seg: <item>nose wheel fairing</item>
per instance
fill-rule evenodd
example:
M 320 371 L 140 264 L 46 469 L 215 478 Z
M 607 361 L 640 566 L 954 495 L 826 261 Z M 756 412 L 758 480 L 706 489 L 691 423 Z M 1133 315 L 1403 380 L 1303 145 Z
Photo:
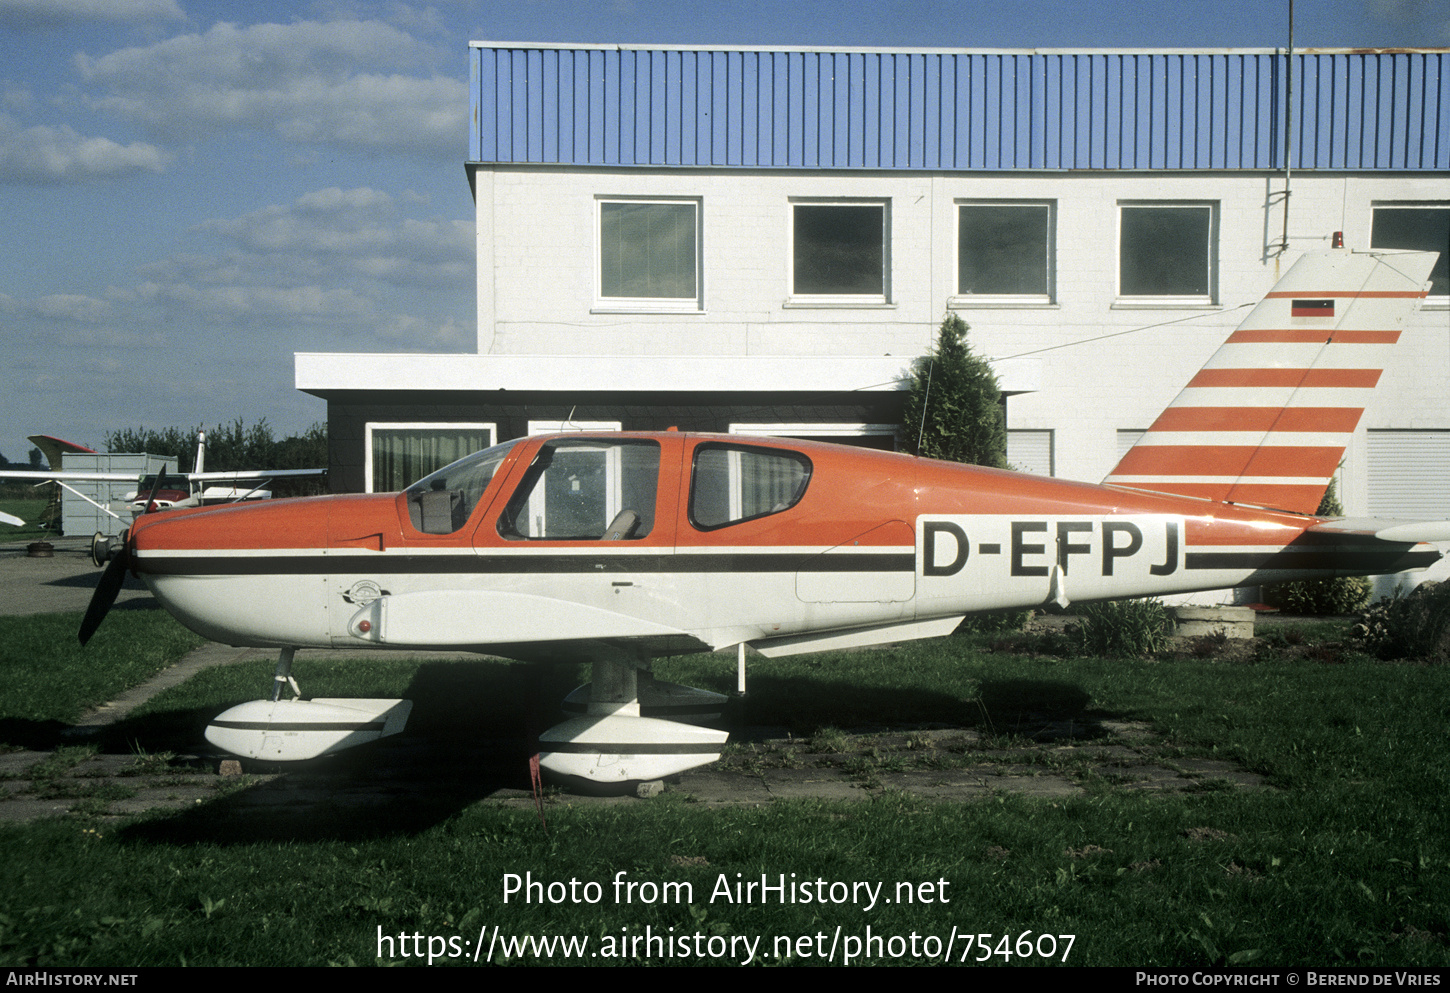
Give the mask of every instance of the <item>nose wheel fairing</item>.
M 356 698 L 317 698 L 310 700 L 255 700 L 233 707 L 212 720 L 205 731 L 205 738 L 218 748 L 245 758 L 282 762 L 303 761 L 338 752 L 400 733 L 404 728 L 412 708 L 412 701 Z

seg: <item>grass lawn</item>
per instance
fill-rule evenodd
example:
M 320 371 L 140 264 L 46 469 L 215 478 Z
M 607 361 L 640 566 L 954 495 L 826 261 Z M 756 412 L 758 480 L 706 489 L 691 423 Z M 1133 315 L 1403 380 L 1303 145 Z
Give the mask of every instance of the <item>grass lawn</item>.
M 37 523 L 46 505 L 46 499 L 10 498 L 0 498 L 0 511 L 17 517 L 25 522 L 24 528 L 0 522 L 0 543 L 21 542 L 29 542 L 46 539 L 52 535 L 38 528 Z
M 567 964 L 845 961 L 920 964 L 943 960 L 1135 966 L 1282 965 L 1450 966 L 1450 834 L 1447 830 L 1449 668 L 1377 661 L 1339 648 L 1309 657 L 1270 643 L 1246 658 L 1087 659 L 1041 654 L 1032 647 L 977 635 L 880 650 L 754 662 L 750 667 L 751 721 L 827 736 L 833 729 L 963 727 L 1026 742 L 1034 720 L 1074 714 L 1149 724 L 1158 758 L 1215 757 L 1264 776 L 1269 787 L 1250 791 L 1212 780 L 1187 793 L 1144 793 L 1095 777 L 1076 796 L 1051 798 L 997 792 L 978 802 L 940 803 L 882 790 L 858 802 L 778 801 L 764 806 L 706 805 L 679 793 L 600 804 L 550 797 L 545 831 L 536 813 L 485 800 L 403 824 L 371 818 L 365 803 L 295 837 L 251 837 L 230 823 L 224 803 L 129 822 L 76 817 L 0 827 L 0 964 L 52 965 L 420 963 L 469 963 L 482 934 L 483 960 Z M 404 695 L 437 665 L 396 658 L 385 663 L 339 660 L 297 669 L 309 694 Z M 155 699 L 134 728 L 257 696 L 271 664 L 211 670 Z M 733 657 L 699 656 L 658 664 L 660 677 L 721 690 L 733 686 Z M 442 680 L 462 719 L 492 728 L 518 708 L 507 692 L 469 696 Z M 0 715 L 36 705 L 2 685 Z M 1309 642 L 1337 641 L 1340 628 L 1309 629 Z M 56 661 L 52 684 L 69 682 L 72 662 Z

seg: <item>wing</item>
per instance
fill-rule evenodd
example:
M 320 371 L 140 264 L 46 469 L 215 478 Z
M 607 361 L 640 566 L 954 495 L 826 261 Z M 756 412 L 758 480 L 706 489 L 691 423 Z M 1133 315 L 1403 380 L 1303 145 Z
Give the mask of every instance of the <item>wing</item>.
M 532 594 L 485 590 L 436 590 L 382 596 L 358 610 L 349 622 L 348 633 L 362 641 L 393 647 L 485 651 L 511 658 L 590 661 L 618 653 L 623 646 L 634 645 L 649 655 L 709 650 L 710 646 L 680 629 L 598 607 Z
M 319 477 L 327 475 L 327 470 L 323 468 L 311 469 L 215 471 L 181 474 L 193 482 L 210 481 L 232 481 L 286 478 Z
M 96 481 L 136 483 L 139 475 L 134 472 L 93 472 L 64 470 L 56 471 L 16 470 L 0 470 L 0 479 L 32 480 L 39 482 L 53 481 L 76 482 Z

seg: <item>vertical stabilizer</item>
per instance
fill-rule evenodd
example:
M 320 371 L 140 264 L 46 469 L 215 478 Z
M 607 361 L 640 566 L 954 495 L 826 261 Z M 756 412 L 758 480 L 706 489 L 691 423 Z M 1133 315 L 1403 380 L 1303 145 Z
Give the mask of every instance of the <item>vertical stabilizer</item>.
M 1108 484 L 1313 514 L 1318 505 L 1406 324 L 1425 297 L 1437 253 L 1329 250 L 1303 256 L 1284 276 L 1103 481 Z

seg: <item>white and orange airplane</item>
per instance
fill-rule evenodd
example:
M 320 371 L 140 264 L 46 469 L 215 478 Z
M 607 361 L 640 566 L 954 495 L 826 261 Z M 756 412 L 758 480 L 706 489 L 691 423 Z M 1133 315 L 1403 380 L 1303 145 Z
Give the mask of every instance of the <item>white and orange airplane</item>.
M 1322 519 L 1313 515 L 1406 321 L 1426 294 L 1434 253 L 1329 251 L 1305 256 L 1286 274 L 1100 486 L 827 444 L 676 432 L 554 435 L 513 440 L 456 462 L 398 494 L 336 496 L 142 516 L 107 570 L 82 630 L 83 642 L 100 622 L 127 568 L 140 575 L 164 607 L 194 631 L 222 643 L 281 649 L 274 699 L 242 704 L 213 720 L 207 737 L 227 750 L 255 758 L 302 759 L 401 730 L 409 702 L 281 699 L 297 647 L 467 650 L 518 659 L 592 662 L 591 688 L 570 698 L 578 715 L 540 736 L 541 764 L 559 774 L 606 782 L 653 779 L 714 760 L 727 735 L 681 722 L 721 706 L 722 696 L 653 681 L 651 659 L 741 645 L 772 656 L 946 635 L 970 612 L 1426 568 L 1442 556 L 1430 542 L 1450 540 L 1450 524 Z

